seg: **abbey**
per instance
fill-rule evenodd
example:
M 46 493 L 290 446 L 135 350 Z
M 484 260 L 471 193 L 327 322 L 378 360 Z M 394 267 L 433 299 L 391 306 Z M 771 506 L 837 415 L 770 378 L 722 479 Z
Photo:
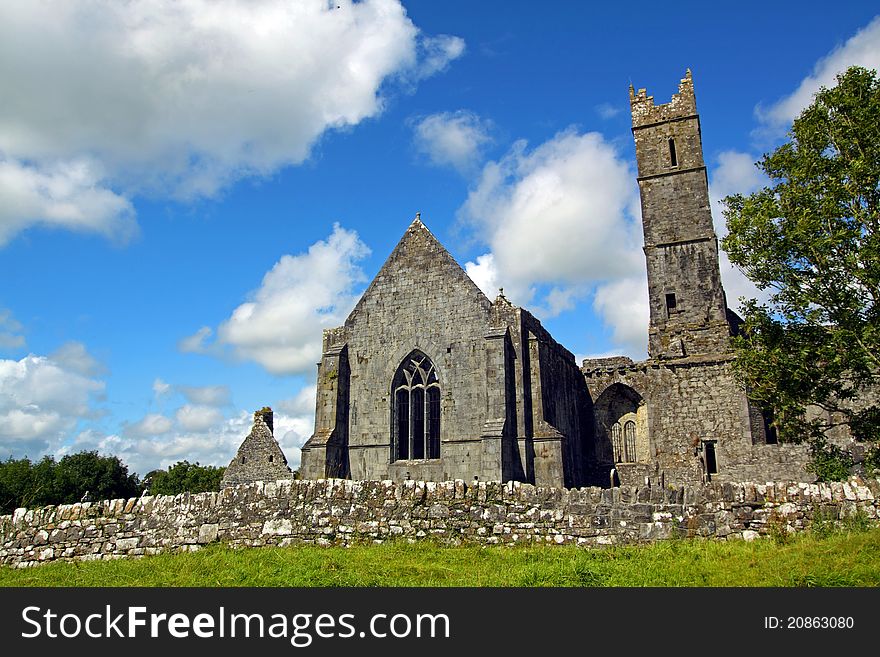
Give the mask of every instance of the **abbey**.
M 721 282 L 692 77 L 689 70 L 669 104 L 657 105 L 644 89 L 629 91 L 641 198 L 650 304 L 649 359 L 638 363 L 624 357 L 585 360 L 580 366 L 529 311 L 511 304 L 501 292 L 494 300 L 487 299 L 417 216 L 343 325 L 323 332 L 323 356 L 318 366 L 315 432 L 302 449 L 301 477 L 320 478 L 519 481 L 558 487 L 723 480 L 807 480 L 805 447 L 777 444 L 769 421 L 731 375 L 729 341 L 741 321 L 728 307 Z
M 322 360 L 319 364 L 315 433 L 303 447 L 301 473 L 304 478 L 349 477 L 356 479 L 385 479 L 531 481 L 557 486 L 579 486 L 587 483 L 588 468 L 596 463 L 590 429 L 588 390 L 573 355 L 553 340 L 537 319 L 499 294 L 493 302 L 486 297 L 424 225 L 416 217 L 342 327 L 324 331 Z

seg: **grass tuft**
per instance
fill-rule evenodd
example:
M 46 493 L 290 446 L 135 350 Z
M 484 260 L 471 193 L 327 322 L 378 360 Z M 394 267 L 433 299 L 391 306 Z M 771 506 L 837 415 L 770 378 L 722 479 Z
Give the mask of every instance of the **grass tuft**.
M 344 548 L 306 547 L 235 549 L 217 544 L 195 552 L 96 562 L 56 562 L 29 569 L 0 568 L 0 586 L 132 586 L 377 587 L 462 587 L 466 586 L 531 587 L 555 586 L 580 587 L 708 586 L 713 587 L 847 587 L 880 586 L 880 528 L 867 528 L 864 518 L 855 518 L 840 525 L 823 519 L 812 532 L 764 538 L 754 541 L 673 540 L 647 545 L 586 549 L 564 546 L 500 547 L 471 546 L 447 547 L 427 541 L 410 543 L 404 541 Z

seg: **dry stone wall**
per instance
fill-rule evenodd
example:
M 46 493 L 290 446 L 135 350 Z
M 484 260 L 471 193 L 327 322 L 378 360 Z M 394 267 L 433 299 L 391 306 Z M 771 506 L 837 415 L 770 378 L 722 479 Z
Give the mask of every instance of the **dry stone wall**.
M 645 542 L 676 537 L 708 537 L 747 540 L 780 530 L 803 531 L 819 513 L 825 521 L 860 514 L 877 523 L 880 500 L 880 480 L 855 478 L 843 483 L 710 484 L 671 489 L 630 487 L 565 489 L 536 487 L 520 483 L 406 482 L 334 480 L 261 482 L 226 488 L 216 493 L 189 494 L 55 506 L 32 510 L 18 509 L 14 514 L 0 517 L 0 563 L 18 568 L 56 560 L 100 560 L 197 549 L 219 541 L 235 547 L 302 544 L 342 545 L 398 539 L 415 540 L 430 538 L 446 544 L 570 544 L 585 546 Z

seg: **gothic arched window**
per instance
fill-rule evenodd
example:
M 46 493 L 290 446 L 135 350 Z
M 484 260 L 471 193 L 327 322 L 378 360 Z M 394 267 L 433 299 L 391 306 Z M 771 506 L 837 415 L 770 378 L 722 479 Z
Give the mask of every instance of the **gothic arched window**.
M 440 459 L 440 387 L 436 371 L 432 362 L 423 352 L 416 350 L 404 359 L 394 377 L 392 385 L 392 461 L 416 459 Z
M 627 421 L 624 426 L 624 443 L 625 460 L 628 462 L 636 462 L 636 426 L 634 421 Z
M 612 443 L 614 462 L 621 462 L 624 460 L 623 455 L 621 432 L 621 426 L 619 422 L 616 422 L 611 428 Z

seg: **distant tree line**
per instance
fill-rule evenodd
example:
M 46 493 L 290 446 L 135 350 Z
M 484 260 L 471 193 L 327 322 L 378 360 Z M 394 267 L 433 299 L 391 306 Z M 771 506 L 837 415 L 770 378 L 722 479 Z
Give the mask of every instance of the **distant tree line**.
M 95 451 L 84 451 L 57 459 L 49 455 L 36 462 L 26 458 L 0 460 L 0 513 L 7 514 L 21 507 L 33 508 L 47 505 L 68 504 L 77 502 L 136 497 L 144 493 L 170 495 L 186 492 L 218 491 L 225 468 L 181 461 L 165 470 L 153 470 L 141 481 L 136 473 L 128 473 L 128 468 L 117 456 L 101 456 Z
M 185 460 L 179 462 L 165 470 L 154 470 L 145 477 L 144 481 L 148 488 L 150 494 L 159 495 L 174 495 L 184 492 L 196 493 L 201 492 L 216 491 L 220 490 L 220 482 L 225 471 L 225 467 L 202 466 L 197 463 L 192 464 Z

